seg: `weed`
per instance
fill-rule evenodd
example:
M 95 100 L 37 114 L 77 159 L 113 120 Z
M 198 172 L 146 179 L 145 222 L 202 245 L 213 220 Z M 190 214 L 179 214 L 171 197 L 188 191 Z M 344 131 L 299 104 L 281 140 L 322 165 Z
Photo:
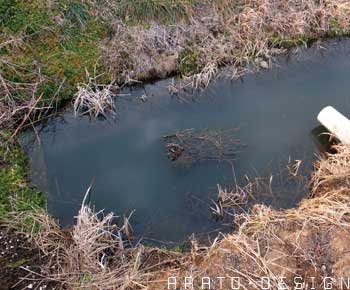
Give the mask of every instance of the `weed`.
M 73 0 L 68 0 L 70 1 L 60 3 L 60 10 L 62 10 L 64 14 L 64 17 L 68 20 L 73 24 L 78 25 L 81 27 L 85 27 L 85 26 L 89 19 L 87 8 L 85 4 L 79 1 Z
M 193 6 L 195 5 L 195 1 L 191 0 L 181 0 L 177 1 L 173 0 L 163 0 L 165 1 L 153 0 L 146 1 L 140 0 L 118 0 L 116 4 L 116 14 L 124 20 L 124 21 L 134 23 L 145 22 L 147 23 L 151 20 L 157 20 L 163 23 L 173 23 L 177 20 L 182 19 L 188 19 L 192 16 L 193 12 Z
M 177 68 L 181 75 L 184 76 L 190 76 L 200 72 L 201 67 L 200 66 L 199 61 L 199 57 L 200 55 L 198 50 L 188 47 L 190 48 L 188 48 L 181 52 L 178 63 Z
M 114 87 L 112 84 L 108 85 L 99 85 L 96 81 L 97 77 L 89 77 L 87 72 L 88 78 L 88 84 L 78 84 L 78 90 L 74 97 L 74 111 L 76 116 L 79 112 L 83 112 L 83 114 L 88 114 L 92 117 L 95 118 L 102 114 L 106 118 L 108 113 L 115 114 L 115 106 L 113 98 L 113 93 L 112 91 Z
M 176 262 L 177 254 L 168 254 L 168 258 L 161 261 L 152 257 L 163 251 L 155 249 L 146 249 L 141 245 L 134 247 L 126 247 L 129 242 L 122 239 L 125 223 L 121 228 L 116 225 L 116 217 L 111 213 L 101 217 L 101 213 L 94 213 L 90 207 L 84 204 L 85 198 L 77 217 L 76 223 L 71 232 L 64 232 L 53 219 L 45 214 L 33 214 L 33 218 L 41 225 L 39 232 L 35 236 L 35 241 L 40 250 L 50 258 L 49 265 L 41 270 L 40 279 L 46 281 L 54 281 L 70 289 L 146 289 L 146 283 L 158 272 L 160 267 Z M 89 188 L 85 196 L 89 195 Z
M 186 249 L 186 248 L 185 244 L 180 244 L 178 245 L 173 248 L 172 247 L 172 251 L 180 253 L 184 253 Z

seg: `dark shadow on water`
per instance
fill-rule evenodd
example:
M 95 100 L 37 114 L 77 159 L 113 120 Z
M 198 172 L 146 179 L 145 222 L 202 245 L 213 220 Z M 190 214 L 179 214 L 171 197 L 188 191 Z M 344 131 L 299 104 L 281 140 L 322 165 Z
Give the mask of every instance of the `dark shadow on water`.
M 310 132 L 312 139 L 317 147 L 319 152 L 324 155 L 326 153 L 330 153 L 335 154 L 335 150 L 331 147 L 336 144 L 336 140 L 332 137 L 330 133 L 324 126 L 321 125 L 316 127 Z

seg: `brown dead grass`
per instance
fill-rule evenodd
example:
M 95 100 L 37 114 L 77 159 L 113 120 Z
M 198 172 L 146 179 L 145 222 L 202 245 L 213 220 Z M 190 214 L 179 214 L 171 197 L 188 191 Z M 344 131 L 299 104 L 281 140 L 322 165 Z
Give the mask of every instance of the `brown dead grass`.
M 129 242 L 130 232 L 129 218 L 124 218 L 123 226 L 117 227 L 118 218 L 112 214 L 105 215 L 101 212 L 96 213 L 84 202 L 76 218 L 76 223 L 71 229 L 61 229 L 58 223 L 45 213 L 32 213 L 28 216 L 41 226 L 38 233 L 33 234 L 33 240 L 43 255 L 47 257 L 48 263 L 42 267 L 40 274 L 31 272 L 37 276 L 35 280 L 43 284 L 53 282 L 61 289 L 102 289 L 146 289 L 148 283 L 168 268 L 177 269 L 186 259 L 181 254 L 156 248 L 145 248 L 140 244 L 133 246 Z
M 32 124 L 45 117 L 50 111 L 54 109 L 61 85 L 55 94 L 53 94 L 51 99 L 43 102 L 43 94 L 38 93 L 39 87 L 45 79 L 40 70 L 30 72 L 23 70 L 23 68 L 11 62 L 4 58 L 0 57 L 0 130 L 4 129 L 13 128 L 13 133 L 11 139 L 26 125 Z M 10 70 L 23 77 L 26 81 L 24 82 L 9 80 L 3 76 L 3 70 Z M 0 49 L 2 44 L 0 42 Z
M 349 32 L 350 4 L 348 0 L 328 0 L 324 1 L 304 0 L 289 1 L 283 0 L 248 0 L 246 1 L 203 1 L 196 9 L 189 22 L 179 22 L 174 25 L 166 25 L 152 22 L 149 27 L 137 25 L 131 27 L 119 22 L 113 23 L 113 35 L 111 39 L 106 39 L 101 45 L 101 53 L 106 68 L 120 81 L 131 80 L 143 80 L 157 77 L 164 77 L 173 73 L 183 73 L 180 63 L 186 60 L 186 70 L 192 71 L 194 79 L 190 81 L 195 87 L 207 85 L 210 79 L 214 78 L 217 73 L 217 67 L 225 64 L 232 65 L 232 71 L 233 77 L 250 63 L 263 67 L 268 63 L 271 56 L 284 52 L 286 48 L 302 44 L 311 39 L 318 39 L 329 35 L 334 36 L 345 34 Z

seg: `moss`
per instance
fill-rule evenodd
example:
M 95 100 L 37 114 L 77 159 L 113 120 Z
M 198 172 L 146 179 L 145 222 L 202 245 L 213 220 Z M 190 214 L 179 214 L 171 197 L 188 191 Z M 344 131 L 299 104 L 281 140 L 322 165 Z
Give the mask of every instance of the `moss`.
M 80 1 L 68 0 L 55 1 L 52 7 L 46 7 L 46 1 L 37 0 L 30 4 L 23 0 L 0 0 L 6 3 L 6 8 L 2 8 L 0 13 L 6 14 L 10 10 L 9 16 L 1 22 L 1 30 L 13 36 L 19 33 L 26 34 L 26 39 L 19 49 L 2 49 L 1 54 L 22 70 L 19 74 L 17 70 L 2 69 L 4 78 L 20 82 L 28 82 L 33 81 L 26 72 L 40 72 L 42 81 L 37 93 L 43 96 L 43 100 L 49 100 L 58 90 L 62 83 L 59 100 L 72 97 L 76 90 L 77 83 L 86 81 L 86 71 L 92 72 L 97 64 L 99 57 L 98 41 L 106 36 L 106 29 L 103 23 L 98 19 L 90 17 L 88 7 Z M 28 26 L 35 30 L 35 33 L 28 33 Z M 105 74 L 105 79 L 111 80 L 109 76 Z M 98 66 L 97 73 L 103 72 Z M 34 2 L 38 8 L 34 10 Z
M 20 268 L 18 267 L 22 266 L 28 262 L 29 262 L 29 260 L 24 258 L 22 258 L 14 262 L 7 264 L 7 268 L 13 269 Z
M 172 251 L 180 253 L 184 253 L 186 249 L 186 245 L 184 244 L 180 244 L 172 248 Z
M 182 52 L 179 57 L 178 63 L 177 65 L 177 69 L 182 76 L 189 76 L 198 73 L 202 68 L 202 67 L 199 63 L 199 59 L 200 55 L 199 51 L 191 47 L 189 47 L 182 51 Z
M 0 134 L 0 160 L 1 164 L 0 169 L 0 216 L 4 217 L 12 211 L 22 212 L 39 209 L 45 206 L 45 198 L 43 194 L 39 192 L 32 186 L 28 182 L 28 160 L 18 144 L 9 143 L 10 131 L 2 131 Z
M 45 1 L 37 0 L 32 1 L 14 0 L 0 0 L 0 27 L 5 30 L 11 33 L 15 33 L 24 32 L 27 34 L 31 34 L 36 33 L 42 29 L 42 27 L 52 24 L 51 18 L 49 16 L 49 10 Z
M 311 40 L 305 37 L 307 36 L 301 35 L 297 35 L 297 36 L 290 38 L 289 37 L 273 36 L 271 37 L 270 42 L 271 46 L 274 47 L 288 49 L 298 46 L 307 44 L 307 43 Z

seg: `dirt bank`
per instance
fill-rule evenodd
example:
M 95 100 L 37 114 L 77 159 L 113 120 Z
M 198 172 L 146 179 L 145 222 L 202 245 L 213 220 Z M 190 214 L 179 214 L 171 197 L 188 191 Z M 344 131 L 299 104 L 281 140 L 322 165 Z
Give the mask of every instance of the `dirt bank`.
M 40 268 L 45 266 L 47 262 L 47 257 L 42 256 L 39 249 L 35 247 L 33 243 L 28 240 L 29 235 L 18 233 L 7 228 L 0 228 L 0 282 L 0 289 L 5 290 L 14 289 L 55 289 L 55 283 L 52 282 L 48 283 L 43 283 L 37 280 L 37 275 L 32 274 L 31 271 L 40 274 Z

